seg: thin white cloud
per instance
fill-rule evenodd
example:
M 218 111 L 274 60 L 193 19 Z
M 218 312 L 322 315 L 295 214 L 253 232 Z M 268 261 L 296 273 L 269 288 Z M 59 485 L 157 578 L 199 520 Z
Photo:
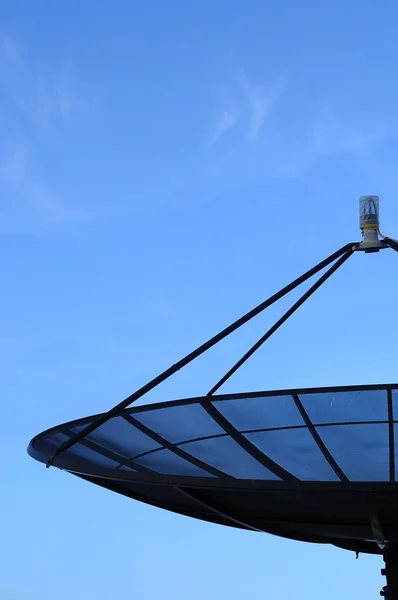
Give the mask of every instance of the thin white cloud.
M 216 123 L 206 136 L 205 145 L 207 149 L 211 148 L 219 140 L 222 135 L 228 131 L 233 129 L 237 124 L 239 120 L 239 114 L 235 106 L 231 106 L 231 107 L 224 109 Z
M 318 154 L 363 154 L 369 152 L 378 144 L 397 136 L 398 130 L 396 126 L 392 125 L 391 119 L 375 123 L 373 119 L 368 118 L 364 124 L 357 123 L 354 125 L 346 119 L 341 119 L 331 106 L 327 104 L 316 117 L 313 129 L 313 139 L 314 151 Z
M 37 172 L 35 165 L 37 159 L 40 163 L 41 146 L 48 139 L 49 143 L 64 119 L 68 118 L 72 113 L 84 112 L 96 102 L 96 98 L 87 98 L 79 89 L 72 68 L 64 67 L 52 72 L 45 65 L 39 66 L 33 62 L 29 56 L 23 56 L 17 47 L 11 40 L 0 37 L 0 79 L 3 91 L 12 102 L 6 104 L 4 110 L 9 107 L 3 118 L 3 128 L 10 143 L 0 140 L 0 233 L 9 232 L 32 232 L 53 228 L 57 229 L 63 226 L 81 223 L 104 216 L 100 209 L 88 210 L 69 201 L 61 187 L 57 189 Z M 29 128 L 21 127 L 21 119 L 23 125 L 27 120 L 31 123 Z M 40 133 L 40 145 L 37 145 L 37 133 Z M 20 132 L 25 132 L 22 138 Z
M 0 176 L 5 179 L 15 183 L 20 183 L 25 178 L 26 162 L 26 150 L 24 146 L 20 145 L 14 145 L 0 161 Z
M 233 129 L 241 122 L 246 129 L 246 142 L 253 142 L 259 138 L 261 131 L 269 117 L 272 108 L 279 98 L 281 94 L 281 86 L 274 86 L 270 89 L 262 85 L 254 86 L 250 84 L 245 74 L 239 77 L 238 86 L 232 101 L 222 112 L 214 126 L 210 130 L 205 139 L 205 145 L 207 149 L 212 147 L 227 132 Z
M 244 76 L 244 90 L 250 105 L 250 114 L 246 141 L 253 142 L 258 138 L 261 131 L 270 114 L 272 107 L 278 99 L 280 95 L 280 90 L 274 90 L 268 91 L 263 85 L 257 86 L 250 85 Z
M 8 86 L 9 93 L 17 106 L 31 122 L 40 127 L 48 126 L 52 122 L 59 118 L 67 117 L 72 111 L 74 104 L 74 100 L 70 91 L 71 87 L 68 83 L 67 77 L 62 76 L 58 76 L 53 80 L 44 74 L 43 69 L 36 72 L 23 74 L 19 80 L 14 82 Z
M 89 98 L 76 86 L 76 79 L 71 68 L 62 67 L 52 73 L 40 66 L 33 64 L 29 60 L 25 60 L 14 43 L 8 39 L 2 39 L 0 45 L 0 76 L 4 90 L 22 113 L 36 126 L 43 128 L 59 119 L 66 118 L 73 112 L 88 109 L 94 98 Z
M 313 133 L 314 146 L 317 153 L 345 153 L 360 152 L 366 150 L 370 141 L 367 135 L 362 132 L 357 130 L 350 125 L 344 126 L 337 118 L 330 106 L 325 106 L 316 118 Z
M 71 87 L 71 82 L 68 76 L 64 73 L 59 76 L 55 86 L 56 90 L 56 95 L 59 108 L 61 113 L 64 117 L 68 116 L 71 112 L 73 105 L 73 93 Z
M 41 214 L 49 221 L 55 222 L 76 221 L 85 221 L 90 219 L 91 215 L 86 211 L 82 210 L 77 207 L 71 207 L 62 202 L 47 190 L 40 184 L 36 182 L 29 183 L 28 190 L 27 189 L 31 201 L 36 209 Z
M 17 48 L 14 43 L 7 38 L 3 38 L 0 42 L 0 53 L 3 59 L 7 62 L 15 65 L 20 63 L 19 53 Z
M 7 221 L 13 222 L 17 219 L 21 223 L 29 221 L 32 227 L 36 224 L 62 224 L 68 222 L 80 222 L 89 220 L 93 217 L 89 212 L 77 207 L 70 206 L 60 200 L 29 173 L 33 170 L 27 168 L 28 158 L 26 148 L 21 145 L 14 145 L 0 159 L 0 211 L 3 224 L 7 229 Z

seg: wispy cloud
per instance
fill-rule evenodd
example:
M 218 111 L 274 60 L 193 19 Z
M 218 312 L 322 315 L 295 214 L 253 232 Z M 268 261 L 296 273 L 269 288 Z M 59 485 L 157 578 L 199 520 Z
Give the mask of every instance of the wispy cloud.
M 3 60 L 16 65 L 20 63 L 19 53 L 14 43 L 7 38 L 3 38 L 0 42 L 0 53 Z
M 243 79 L 243 88 L 250 105 L 250 114 L 246 139 L 250 142 L 257 140 L 264 125 L 269 117 L 272 108 L 280 96 L 281 92 L 279 88 L 268 89 L 263 85 L 254 86 L 250 84 L 245 76 Z
M 62 223 L 69 221 L 85 221 L 90 220 L 92 216 L 89 211 L 84 210 L 78 207 L 72 207 L 61 201 L 52 193 L 47 190 L 40 184 L 33 181 L 28 185 L 28 192 L 33 203 L 39 212 L 45 217 L 47 221 Z
M 18 184 L 23 181 L 25 175 L 26 163 L 26 151 L 24 145 L 16 145 L 9 149 L 9 150 L 0 162 L 0 177 L 11 182 Z
M 2 191 L 0 199 L 0 209 L 2 217 L 2 230 L 9 229 L 9 222 L 13 223 L 12 228 L 15 229 L 17 217 L 26 230 L 26 222 L 30 222 L 30 230 L 34 229 L 36 225 L 61 224 L 68 222 L 78 222 L 90 220 L 92 215 L 88 212 L 78 207 L 69 206 L 48 189 L 31 174 L 33 170 L 26 147 L 18 145 L 8 149 L 0 159 L 0 183 Z
M 44 144 L 52 142 L 64 120 L 86 107 L 86 98 L 81 93 L 72 69 L 63 67 L 51 72 L 44 66 L 38 66 L 8 38 L 0 39 L 0 85 L 9 102 L 3 105 L 3 134 L 0 143 L 0 202 L 1 222 L 0 227 L 2 232 L 33 231 L 52 225 L 57 227 L 62 224 L 84 222 L 97 215 L 69 202 L 62 189 L 54 188 L 54 180 L 50 182 L 37 171 L 36 165 L 40 164 Z
M 313 128 L 313 142 L 315 154 L 363 154 L 372 151 L 378 144 L 397 137 L 398 133 L 398 128 L 394 124 L 394 120 L 389 118 L 377 119 L 367 116 L 365 123 L 358 122 L 358 120 L 343 118 L 335 111 L 331 105 L 325 105 L 316 117 Z
M 368 135 L 349 124 L 345 125 L 339 120 L 330 106 L 325 106 L 316 117 L 313 132 L 313 139 L 315 152 L 324 154 L 333 153 L 355 153 L 367 150 L 371 141 Z
M 228 131 L 233 129 L 237 124 L 239 120 L 239 112 L 235 106 L 231 106 L 224 109 L 215 124 L 208 133 L 205 140 L 205 147 L 208 149 L 212 147 L 219 140 L 222 135 Z
M 73 111 L 82 109 L 89 104 L 87 96 L 77 89 L 75 78 L 72 69 L 64 66 L 51 73 L 40 65 L 34 64 L 30 60 L 26 59 L 11 40 L 4 38 L 0 42 L 0 74 L 3 89 L 18 108 L 35 126 L 44 127 L 60 118 L 67 118 Z
M 245 136 L 246 142 L 250 143 L 259 139 L 262 130 L 270 116 L 272 108 L 279 98 L 281 94 L 281 86 L 276 86 L 268 87 L 264 85 L 254 85 L 250 84 L 245 74 L 239 80 L 238 85 L 233 96 L 233 102 L 223 109 L 215 124 L 208 133 L 205 139 L 205 147 L 208 149 L 215 145 L 225 133 L 235 128 L 238 124 L 242 124 L 242 130 L 246 132 Z
M 66 76 L 62 75 L 57 75 L 52 79 L 45 76 L 42 70 L 25 79 L 22 75 L 20 80 L 10 87 L 10 94 L 16 105 L 33 124 L 42 127 L 48 126 L 59 118 L 64 118 L 70 115 L 74 104 L 74 99 L 71 93 L 71 85 Z
M 58 104 L 60 111 L 63 116 L 68 116 L 73 108 L 73 103 L 74 91 L 72 85 L 71 79 L 65 71 L 59 75 L 55 84 L 55 88 Z
M 315 181 L 321 169 L 339 168 L 343 154 L 351 162 L 352 167 L 366 177 L 368 171 L 374 173 L 377 161 L 385 167 L 387 146 L 395 150 L 398 137 L 398 123 L 393 112 L 379 111 L 370 105 L 357 110 L 356 104 L 348 104 L 339 92 L 324 105 L 314 96 L 308 104 L 308 98 L 299 95 L 304 91 L 299 88 L 297 99 L 292 84 L 288 88 L 285 81 L 280 79 L 269 84 L 261 80 L 254 83 L 252 79 L 241 73 L 238 78 L 231 82 L 228 92 L 237 107 L 239 122 L 233 136 L 228 136 L 228 147 L 221 152 L 205 156 L 197 180 L 203 180 L 203 189 L 217 190 L 231 189 L 245 182 L 271 177 L 282 177 Z

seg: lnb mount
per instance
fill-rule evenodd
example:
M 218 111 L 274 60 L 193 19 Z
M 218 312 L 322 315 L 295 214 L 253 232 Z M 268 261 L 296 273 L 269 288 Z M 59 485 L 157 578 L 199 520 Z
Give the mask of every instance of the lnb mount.
M 380 201 L 378 195 L 366 195 L 360 197 L 359 204 L 359 223 L 363 238 L 363 241 L 357 246 L 356 250 L 361 250 L 367 252 L 377 252 L 381 249 L 389 247 L 383 239 L 380 239 L 381 236 L 379 226 L 379 207 Z

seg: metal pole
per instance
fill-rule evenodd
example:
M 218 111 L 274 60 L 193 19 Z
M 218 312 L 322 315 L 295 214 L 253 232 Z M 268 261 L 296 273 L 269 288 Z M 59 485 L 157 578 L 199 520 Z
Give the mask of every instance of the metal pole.
M 356 243 L 348 243 L 338 250 L 256 307 L 176 363 L 104 414 L 100 415 L 90 424 L 71 438 L 63 443 L 57 448 L 47 463 L 47 467 L 51 466 L 55 458 L 63 452 L 70 448 L 113 417 L 119 414 L 132 403 L 140 398 L 163 382 L 179 370 L 188 364 L 236 330 L 259 314 L 274 303 L 347 252 L 354 249 L 357 245 Z
M 398 252 L 398 241 L 391 238 L 384 238 L 384 240 L 383 241 L 388 244 L 391 248 L 397 252 Z
M 383 556 L 385 564 L 385 568 L 382 569 L 381 572 L 387 579 L 387 584 L 380 593 L 380 595 L 388 600 L 398 600 L 398 551 L 396 548 L 386 552 Z

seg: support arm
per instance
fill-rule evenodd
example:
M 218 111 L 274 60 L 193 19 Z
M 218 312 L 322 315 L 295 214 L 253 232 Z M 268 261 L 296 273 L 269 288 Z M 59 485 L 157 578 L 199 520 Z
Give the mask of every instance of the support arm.
M 208 393 L 207 396 L 211 396 L 237 371 L 280 327 L 315 291 L 325 283 L 328 278 L 353 254 L 354 250 L 351 247 L 341 258 L 334 263 L 330 269 L 319 278 L 299 299 L 291 308 L 287 310 L 281 318 L 259 339 L 237 363 L 226 373 Z
M 383 241 L 394 250 L 397 252 L 398 252 L 398 241 L 391 238 L 386 237 Z
M 47 464 L 47 468 L 51 466 L 55 458 L 101 426 L 107 421 L 121 413 L 124 409 L 166 380 L 179 370 L 187 365 L 222 340 L 259 314 L 294 289 L 340 257 L 351 251 L 355 248 L 356 243 L 349 243 L 338 250 L 256 307 L 176 363 L 104 414 L 100 415 L 90 424 L 68 440 L 64 442 L 57 448 Z

